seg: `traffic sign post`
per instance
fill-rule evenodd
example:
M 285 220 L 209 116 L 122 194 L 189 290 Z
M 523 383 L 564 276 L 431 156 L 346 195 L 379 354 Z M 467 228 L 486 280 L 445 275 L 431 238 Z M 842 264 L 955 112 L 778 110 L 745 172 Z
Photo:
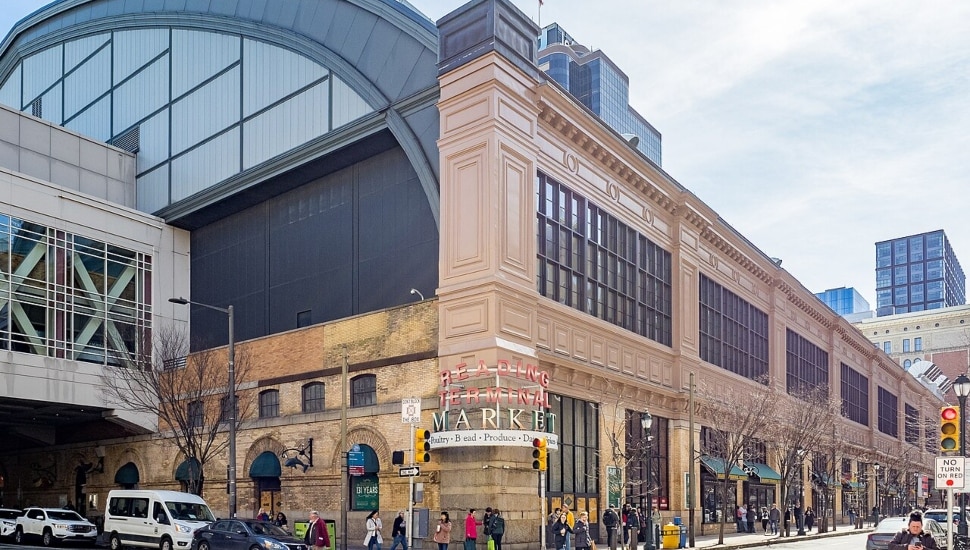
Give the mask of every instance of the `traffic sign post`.
M 952 538 L 953 530 L 953 512 L 954 500 L 953 493 L 955 489 L 965 489 L 966 457 L 958 456 L 937 456 L 936 461 L 936 489 L 941 490 L 946 489 L 947 497 L 947 548 L 953 548 Z
M 413 527 L 412 523 L 413 517 L 414 491 L 414 478 L 420 474 L 420 469 L 416 466 L 414 466 L 416 449 L 414 448 L 415 430 L 415 425 L 421 422 L 421 398 L 410 397 L 402 399 L 401 404 L 402 409 L 401 418 L 403 424 L 409 424 L 410 438 L 411 442 L 410 463 L 410 468 L 401 468 L 399 471 L 399 477 L 409 477 L 409 486 L 408 509 L 407 517 L 405 520 L 408 547 L 413 547 Z

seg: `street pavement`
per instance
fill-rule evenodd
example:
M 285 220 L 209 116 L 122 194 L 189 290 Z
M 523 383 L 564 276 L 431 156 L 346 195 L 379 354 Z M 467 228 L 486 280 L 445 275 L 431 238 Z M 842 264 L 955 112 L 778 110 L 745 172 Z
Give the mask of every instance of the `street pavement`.
M 861 529 L 854 529 L 850 526 L 846 525 L 837 526 L 837 531 L 829 531 L 825 533 L 819 533 L 815 530 L 809 531 L 806 535 L 800 536 L 795 535 L 797 529 L 792 529 L 790 537 L 781 537 L 777 535 L 766 536 L 762 533 L 737 533 L 732 525 L 725 525 L 724 545 L 718 545 L 718 532 L 695 536 L 695 548 L 708 548 L 725 549 L 762 547 L 774 544 L 796 542 L 806 540 L 816 540 L 833 537 L 871 532 L 873 527 L 865 527 Z M 643 544 L 640 544 L 638 550 L 643 550 Z M 598 550 L 601 545 L 597 545 Z

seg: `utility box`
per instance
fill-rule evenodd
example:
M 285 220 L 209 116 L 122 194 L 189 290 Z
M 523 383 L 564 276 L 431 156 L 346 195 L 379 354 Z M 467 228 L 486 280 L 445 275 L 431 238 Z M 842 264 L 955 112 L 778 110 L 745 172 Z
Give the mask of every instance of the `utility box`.
M 413 548 L 416 550 L 422 550 L 424 540 L 428 537 L 429 529 L 429 509 L 425 508 L 414 508 L 411 523 Z

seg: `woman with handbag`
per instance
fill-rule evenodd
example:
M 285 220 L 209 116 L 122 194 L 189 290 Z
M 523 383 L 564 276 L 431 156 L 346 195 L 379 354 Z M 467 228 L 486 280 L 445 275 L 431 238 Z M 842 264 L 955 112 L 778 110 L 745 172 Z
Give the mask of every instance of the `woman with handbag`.
M 573 532 L 575 536 L 575 546 L 576 550 L 589 550 L 592 545 L 592 541 L 589 530 L 588 516 L 588 512 L 582 511 L 573 528 Z
M 438 550 L 447 550 L 450 542 L 450 534 L 452 527 L 450 520 L 449 513 L 442 510 L 439 521 L 434 534 L 433 539 L 438 545 Z
M 383 541 L 381 536 L 382 522 L 379 516 L 378 510 L 374 510 L 366 517 L 366 524 L 367 534 L 364 542 L 367 547 L 367 550 L 381 550 L 381 546 Z

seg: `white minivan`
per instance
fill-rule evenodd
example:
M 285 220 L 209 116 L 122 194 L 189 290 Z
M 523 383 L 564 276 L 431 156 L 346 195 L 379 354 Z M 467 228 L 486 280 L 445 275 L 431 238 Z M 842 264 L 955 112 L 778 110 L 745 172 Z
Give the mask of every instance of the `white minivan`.
M 104 521 L 104 533 L 109 538 L 111 550 L 120 550 L 125 546 L 158 548 L 162 550 L 189 549 L 195 530 L 213 521 L 214 517 L 205 501 L 199 496 L 193 494 L 173 491 L 151 490 L 113 490 L 109 492 Z

